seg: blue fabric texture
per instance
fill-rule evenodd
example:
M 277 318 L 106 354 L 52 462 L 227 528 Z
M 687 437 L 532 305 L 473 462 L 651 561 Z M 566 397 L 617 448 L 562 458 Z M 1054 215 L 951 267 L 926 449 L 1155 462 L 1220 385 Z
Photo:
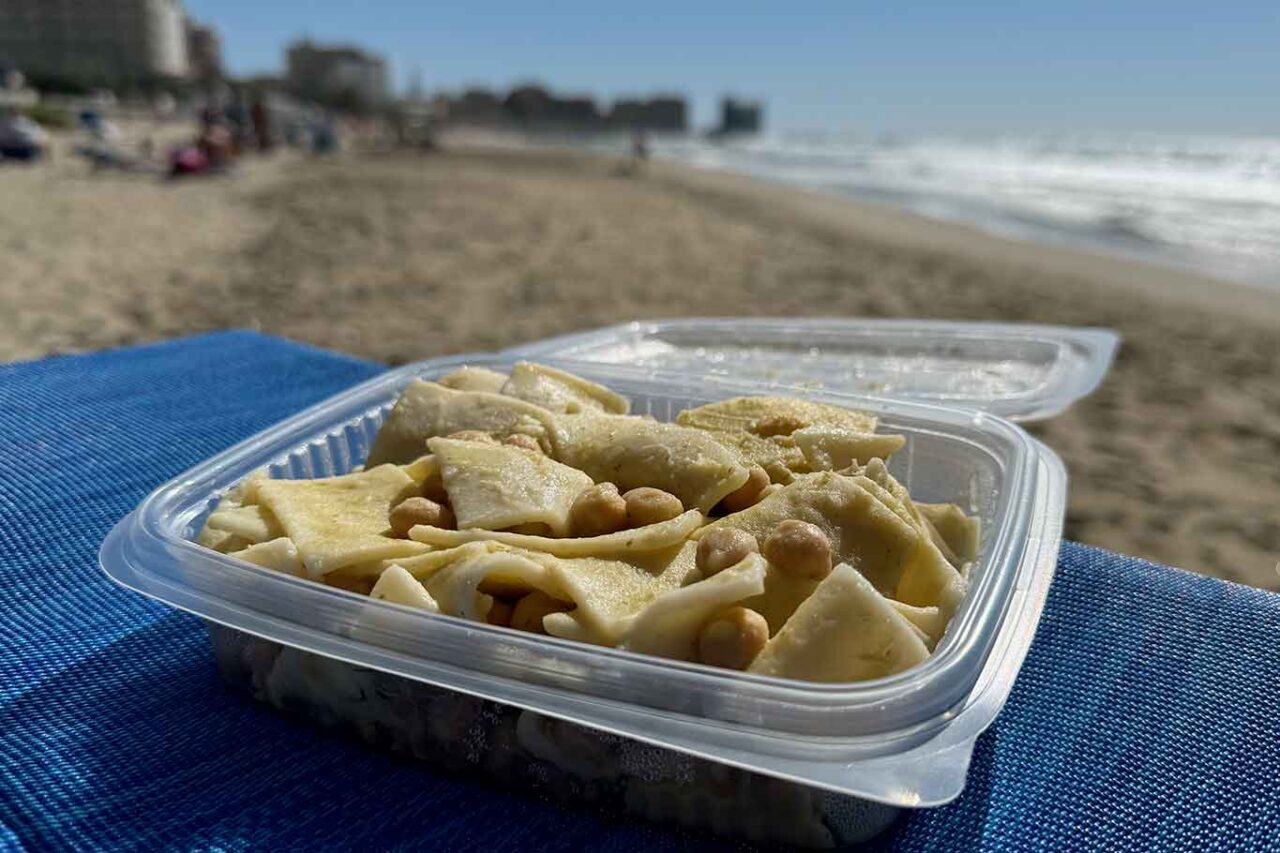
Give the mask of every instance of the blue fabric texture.
M 379 366 L 252 333 L 234 332 L 130 349 L 0 367 L 0 849 L 309 849 L 640 850 L 702 847 L 706 839 L 494 789 L 382 754 L 288 719 L 224 690 L 218 679 L 201 622 L 112 585 L 96 566 L 96 549 L 110 527 L 157 485 L 213 453 L 300 409 L 379 372 Z M 1039 633 L 1007 708 L 979 743 L 966 792 L 951 806 L 909 814 L 872 846 L 891 850 L 1280 850 L 1280 597 L 1067 543 Z

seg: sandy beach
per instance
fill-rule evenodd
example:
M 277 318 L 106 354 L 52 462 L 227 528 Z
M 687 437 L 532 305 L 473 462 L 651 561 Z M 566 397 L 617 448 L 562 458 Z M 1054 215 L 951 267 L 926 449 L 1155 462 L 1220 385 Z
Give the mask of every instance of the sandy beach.
M 616 161 L 568 153 L 468 150 L 429 155 L 363 155 L 318 162 L 290 154 L 250 162 L 230 177 L 172 183 L 138 175 L 89 175 L 85 166 L 65 157 L 34 168 L 0 167 L 0 315 L 0 361 L 139 342 L 225 327 L 249 327 L 391 363 L 448 353 L 498 348 L 549 335 L 644 317 L 738 314 L 987 319 L 1110 326 L 1125 337 L 1114 371 L 1095 395 L 1034 431 L 1063 455 L 1071 472 L 1070 538 L 1256 586 L 1280 590 L 1280 294 L 1110 258 L 1008 240 L 878 207 L 658 163 L 639 176 L 625 176 Z

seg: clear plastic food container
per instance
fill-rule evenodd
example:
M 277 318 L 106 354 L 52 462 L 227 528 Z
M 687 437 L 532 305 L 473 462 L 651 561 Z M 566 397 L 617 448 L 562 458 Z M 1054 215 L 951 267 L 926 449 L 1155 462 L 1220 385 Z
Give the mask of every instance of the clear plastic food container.
M 529 787 L 740 837 L 826 848 L 856 843 L 883 829 L 903 807 L 939 806 L 961 792 L 975 740 L 999 713 L 1030 644 L 1056 562 L 1066 498 L 1066 475 L 1056 455 L 1008 420 L 973 408 L 841 393 L 838 378 L 872 374 L 870 364 L 894 361 L 911 374 L 929 364 L 930 388 L 945 395 L 947 364 L 970 403 L 981 381 L 1022 401 L 1008 414 L 1051 412 L 1097 385 L 1116 343 L 1110 332 L 1038 328 L 1019 351 L 1016 335 L 997 335 L 993 327 L 783 321 L 682 321 L 624 326 L 499 354 L 432 360 L 396 369 L 326 401 L 224 452 L 160 487 L 114 529 L 101 547 L 101 565 L 116 582 L 209 620 L 223 674 L 265 700 L 319 720 L 352 727 L 366 738 Z M 383 418 L 408 381 L 440 377 L 464 364 L 503 370 L 525 356 L 578 373 L 630 397 L 634 412 L 670 421 L 681 409 L 743 394 L 787 393 L 878 413 L 882 430 L 907 437 L 889 467 L 918 500 L 953 502 L 982 519 L 982 540 L 970 590 L 932 656 L 920 666 L 890 677 L 852 684 L 802 683 L 665 660 L 428 614 L 262 569 L 197 546 L 192 540 L 221 493 L 262 466 L 281 478 L 340 474 L 361 463 Z M 786 365 L 805 359 L 824 368 L 807 375 Z M 887 377 L 888 391 L 919 380 Z M 914 336 L 919 351 L 913 358 L 903 343 Z M 893 340 L 877 334 L 894 325 Z

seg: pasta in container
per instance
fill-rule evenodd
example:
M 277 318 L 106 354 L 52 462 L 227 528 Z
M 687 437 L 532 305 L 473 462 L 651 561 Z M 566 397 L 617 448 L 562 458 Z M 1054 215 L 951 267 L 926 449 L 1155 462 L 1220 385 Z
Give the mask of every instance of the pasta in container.
M 533 633 L 780 677 L 839 683 L 891 675 L 927 659 L 965 593 L 969 567 L 977 557 L 978 523 L 953 504 L 940 508 L 954 519 L 951 543 L 917 509 L 908 491 L 889 472 L 883 460 L 906 443 L 901 436 L 877 435 L 875 415 L 787 397 L 741 397 L 684 410 L 670 423 L 630 414 L 622 395 L 564 371 L 518 361 L 498 391 L 458 389 L 475 369 L 462 368 L 434 382 L 416 380 L 403 391 L 376 435 L 365 467 L 339 476 L 300 480 L 256 479 L 215 506 L 196 541 L 260 566 L 423 610 Z
M 115 580 L 210 619 L 216 655 L 226 679 L 256 698 L 434 762 L 542 792 L 726 835 L 821 848 L 855 844 L 883 828 L 903 808 L 943 803 L 960 791 L 974 739 L 998 712 L 1034 629 L 1059 542 L 1066 483 L 1056 457 L 1011 423 L 967 410 L 725 378 L 715 380 L 552 357 L 463 357 L 412 365 L 365 384 L 223 454 L 156 492 L 104 542 L 103 563 Z

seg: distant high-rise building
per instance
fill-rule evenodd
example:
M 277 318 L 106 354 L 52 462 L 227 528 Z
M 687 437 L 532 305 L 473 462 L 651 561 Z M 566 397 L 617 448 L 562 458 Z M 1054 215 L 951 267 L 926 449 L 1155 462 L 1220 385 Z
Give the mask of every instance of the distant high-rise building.
M 503 97 L 489 90 L 474 88 L 446 100 L 447 108 L 441 112 L 449 121 L 465 124 L 501 126 L 536 132 L 592 133 L 613 130 L 640 130 L 682 132 L 687 128 L 687 104 L 680 96 L 660 96 L 647 99 L 619 99 L 606 114 L 589 94 L 557 95 L 538 83 L 527 83 L 515 87 Z
M 491 125 L 500 123 L 503 118 L 503 100 L 494 92 L 480 88 L 470 88 L 457 97 L 446 98 L 443 114 L 451 121 L 467 124 Z
M 411 75 L 406 94 L 407 100 L 416 103 L 420 103 L 426 101 L 426 93 L 423 74 L 421 67 L 415 67 Z
M 678 96 L 658 96 L 647 100 L 629 99 L 621 99 L 615 102 L 609 116 L 609 125 L 619 129 L 630 129 L 666 132 L 684 132 L 687 127 L 687 106 L 685 100 Z
M 200 24 L 193 20 L 187 20 L 186 35 L 191 77 L 202 82 L 211 82 L 220 80 L 223 76 L 221 42 L 217 32 L 212 26 Z
M 753 134 L 761 131 L 763 122 L 763 106 L 758 102 L 752 102 L 740 100 L 732 97 L 725 97 L 722 101 L 722 110 L 721 123 L 717 133 L 724 134 Z
M 18 68 L 37 84 L 45 85 L 61 83 L 80 85 L 125 86 L 162 79 L 185 77 L 189 71 L 185 17 L 182 0 L 0 0 L 0 66 Z
M 291 90 L 299 97 L 343 107 L 358 108 L 376 107 L 390 99 L 387 66 L 383 58 L 349 46 L 321 46 L 304 40 L 290 45 L 287 52 L 287 66 L 286 79 Z

